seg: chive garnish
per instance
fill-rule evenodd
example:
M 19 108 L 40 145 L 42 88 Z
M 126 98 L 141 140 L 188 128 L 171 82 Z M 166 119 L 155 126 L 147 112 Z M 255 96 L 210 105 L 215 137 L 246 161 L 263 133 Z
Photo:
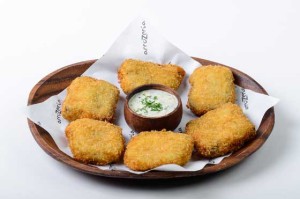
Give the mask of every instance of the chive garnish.
M 141 102 L 144 106 L 141 108 L 135 111 L 137 112 L 141 112 L 148 113 L 149 109 L 151 111 L 159 111 L 163 110 L 163 107 L 161 103 L 157 102 L 158 98 L 157 96 L 151 97 L 152 96 L 147 96 L 144 94 L 143 93 L 144 98 L 142 98 Z

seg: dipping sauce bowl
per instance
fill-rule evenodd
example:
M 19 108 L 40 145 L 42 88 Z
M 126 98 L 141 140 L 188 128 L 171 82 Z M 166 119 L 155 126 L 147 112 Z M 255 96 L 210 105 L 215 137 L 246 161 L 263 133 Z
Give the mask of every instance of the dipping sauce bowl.
M 182 116 L 182 103 L 180 97 L 177 92 L 170 88 L 163 85 L 157 84 L 148 84 L 139 87 L 135 89 L 127 95 L 126 100 L 124 106 L 124 111 L 125 119 L 127 123 L 133 130 L 137 132 L 155 130 L 160 130 L 164 129 L 169 130 L 174 130 L 179 124 L 181 120 Z

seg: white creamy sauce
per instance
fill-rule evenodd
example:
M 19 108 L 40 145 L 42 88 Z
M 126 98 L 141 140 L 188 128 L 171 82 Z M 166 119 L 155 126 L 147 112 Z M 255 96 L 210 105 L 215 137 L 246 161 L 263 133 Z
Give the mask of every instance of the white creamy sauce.
M 168 114 L 175 110 L 178 105 L 178 102 L 177 97 L 167 92 L 160 90 L 152 89 L 148 89 L 150 90 L 145 90 L 138 93 L 137 93 L 130 98 L 129 102 L 129 106 L 131 110 L 140 115 L 147 117 L 160 117 Z

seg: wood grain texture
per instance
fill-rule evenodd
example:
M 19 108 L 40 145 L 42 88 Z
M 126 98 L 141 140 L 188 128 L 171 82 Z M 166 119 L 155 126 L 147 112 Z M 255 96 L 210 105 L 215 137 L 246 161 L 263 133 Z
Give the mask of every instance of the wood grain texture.
M 235 165 L 251 155 L 261 147 L 271 133 L 275 120 L 274 108 L 270 108 L 264 115 L 261 125 L 257 131 L 257 135 L 255 139 L 225 159 L 220 163 L 216 165 L 207 165 L 202 170 L 194 172 L 173 172 L 153 171 L 140 175 L 133 174 L 125 171 L 111 171 L 101 170 L 93 166 L 81 163 L 68 156 L 58 149 L 49 133 L 28 119 L 28 123 L 32 134 L 36 141 L 45 152 L 57 160 L 75 169 L 83 172 L 95 175 L 116 178 L 139 179 L 164 179 L 179 178 L 197 176 L 213 173 L 226 169 Z M 59 93 L 69 85 L 73 79 L 81 75 L 87 68 L 93 64 L 96 60 L 90 60 L 73 64 L 62 68 L 46 76 L 35 85 L 30 93 L 28 101 L 28 105 L 42 102 L 51 96 Z M 247 75 L 233 68 L 229 67 L 233 72 L 236 84 L 245 88 L 247 88 L 260 93 L 267 94 L 264 88 L 253 79 Z M 203 65 L 214 64 L 218 64 L 218 63 L 198 58 L 193 58 Z

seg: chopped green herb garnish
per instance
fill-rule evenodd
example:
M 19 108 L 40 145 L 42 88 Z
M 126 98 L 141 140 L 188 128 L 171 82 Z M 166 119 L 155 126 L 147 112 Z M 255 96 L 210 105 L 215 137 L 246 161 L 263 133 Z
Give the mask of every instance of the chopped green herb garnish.
M 144 93 L 143 96 L 145 96 L 141 101 L 141 102 L 144 106 L 141 108 L 135 111 L 137 112 L 141 112 L 148 113 L 149 109 L 151 111 L 159 111 L 163 110 L 163 107 L 161 103 L 158 103 L 156 100 L 159 98 L 156 96 L 155 95 L 152 99 L 151 96 L 146 96 Z

